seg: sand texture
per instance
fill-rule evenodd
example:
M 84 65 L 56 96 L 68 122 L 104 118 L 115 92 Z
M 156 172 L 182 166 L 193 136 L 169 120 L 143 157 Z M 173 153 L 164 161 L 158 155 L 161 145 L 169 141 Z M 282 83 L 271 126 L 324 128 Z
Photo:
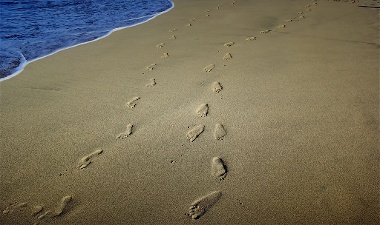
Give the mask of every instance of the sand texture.
M 0 224 L 57 224 L 61 225 L 126 224 L 242 224 L 380 224 L 379 192 L 380 164 L 379 141 L 379 12 L 376 1 L 280 0 L 174 0 L 175 8 L 146 23 L 118 31 L 103 39 L 63 51 L 31 63 L 18 75 L 0 83 L 0 180 Z

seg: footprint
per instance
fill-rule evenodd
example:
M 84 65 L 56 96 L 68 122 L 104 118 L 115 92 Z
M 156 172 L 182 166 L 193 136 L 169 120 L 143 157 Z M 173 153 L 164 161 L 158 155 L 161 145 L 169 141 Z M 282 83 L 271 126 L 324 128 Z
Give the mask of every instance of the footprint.
M 148 84 L 146 84 L 146 87 L 152 87 L 156 85 L 156 82 L 154 78 L 151 78 Z
M 126 129 L 125 132 L 121 133 L 117 136 L 117 138 L 122 139 L 124 139 L 128 137 L 132 134 L 132 130 L 133 126 L 132 124 L 128 124 Z
M 234 43 L 234 42 L 227 42 L 229 43 L 225 43 L 224 46 L 226 47 L 230 47 L 235 44 Z
M 228 60 L 232 59 L 232 55 L 230 53 L 226 53 L 223 57 L 224 60 Z
M 206 117 L 208 112 L 208 104 L 201 104 L 196 111 L 196 112 L 199 118 L 200 117 Z
M 222 180 L 224 179 L 227 173 L 227 171 L 225 167 L 225 165 L 222 159 L 218 157 L 214 157 L 212 160 L 211 167 L 211 172 L 212 176 L 213 176 Z
M 256 37 L 252 36 L 253 37 L 249 37 L 244 40 L 248 41 L 256 40 Z
M 297 12 L 297 14 L 301 15 L 302 14 L 304 13 L 302 12 Z
M 169 54 L 167 53 L 162 53 L 164 54 L 160 57 L 163 59 L 165 59 L 169 57 Z
M 152 64 L 146 67 L 149 71 L 152 71 L 156 65 L 155 63 Z
M 32 216 L 36 216 L 38 214 L 43 211 L 43 206 L 39 205 L 35 205 L 37 206 L 33 206 L 31 209 L 31 214 Z
M 290 19 L 288 19 L 283 22 L 285 23 L 292 22 L 294 20 Z
M 126 103 L 127 107 L 131 108 L 131 109 L 135 107 L 136 105 L 136 103 L 135 102 L 141 98 L 137 96 L 133 98 L 128 102 L 127 101 L 127 105 Z
M 299 20 L 304 19 L 305 19 L 305 16 L 299 16 L 298 18 Z
M 220 191 L 214 191 L 196 200 L 190 205 L 188 215 L 189 216 L 193 219 L 198 219 L 203 215 L 221 198 L 222 194 Z
M 189 139 L 191 143 L 192 142 L 204 131 L 204 127 L 206 126 L 202 125 L 197 125 L 187 132 L 187 139 Z
M 159 44 L 155 46 L 159 49 L 160 49 L 164 47 L 165 43 L 159 43 Z
M 287 26 L 284 24 L 280 25 L 276 28 L 278 29 L 285 28 Z
M 227 133 L 223 125 L 218 123 L 215 125 L 214 132 L 214 138 L 217 140 L 223 140 L 224 137 Z
M 214 69 L 215 65 L 213 64 L 211 64 L 207 66 L 204 68 L 205 73 L 206 72 L 210 72 Z
M 70 201 L 72 200 L 72 196 L 68 195 L 69 196 L 65 196 L 60 200 L 59 204 L 55 210 L 53 214 L 53 218 L 55 216 L 58 216 L 62 214 Z
M 51 211 L 49 210 L 47 211 L 46 211 L 37 217 L 37 219 L 42 220 L 44 218 L 49 214 L 51 214 Z
M 17 202 L 12 204 L 11 204 L 8 206 L 7 207 L 4 211 L 3 209 L 3 214 L 6 214 L 13 213 L 13 211 L 17 210 L 17 209 L 26 207 L 27 205 L 27 203 L 26 202 L 18 203 Z
M 190 22 L 194 22 L 195 20 L 195 18 L 192 18 L 188 21 Z
M 175 40 L 176 39 L 176 35 L 175 37 L 174 35 L 169 38 L 171 40 Z
M 212 86 L 212 88 L 213 92 L 219 93 L 223 88 L 219 82 L 214 82 Z
M 83 169 L 87 167 L 91 162 L 90 160 L 95 156 L 99 155 L 103 153 L 103 150 L 102 149 L 98 149 L 93 152 L 83 157 L 79 160 L 79 169 Z
M 187 27 L 189 27 L 193 25 L 190 23 L 185 25 Z
M 174 32 L 178 30 L 179 29 L 176 28 L 169 30 L 169 32 Z
M 211 15 L 207 14 L 206 13 L 205 17 L 209 17 Z
M 263 33 L 268 33 L 272 31 L 270 30 L 264 30 L 259 32 L 261 33 L 265 34 Z

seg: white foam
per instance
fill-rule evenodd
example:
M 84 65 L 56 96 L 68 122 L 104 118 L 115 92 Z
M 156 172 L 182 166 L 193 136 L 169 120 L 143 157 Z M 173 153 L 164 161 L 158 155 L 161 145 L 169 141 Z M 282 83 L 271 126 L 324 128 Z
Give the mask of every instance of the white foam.
M 136 18 L 132 18 L 124 21 L 136 20 L 144 18 L 151 17 L 145 21 L 131 25 L 123 27 L 115 28 L 113 29 L 103 36 L 90 41 L 81 43 L 71 46 L 59 49 L 49 54 L 37 58 L 29 61 L 26 60 L 22 54 L 21 54 L 25 60 L 24 62 L 20 63 L 20 65 L 16 68 L 17 70 L 16 72 L 10 75 L 3 78 L 0 78 L 0 82 L 7 80 L 21 73 L 28 64 L 38 60 L 52 55 L 64 50 L 76 47 L 82 45 L 97 41 L 106 37 L 113 33 L 113 32 L 132 27 L 145 23 L 157 17 L 158 16 L 167 12 L 174 8 L 174 2 L 173 2 L 169 0 L 171 3 L 171 7 L 164 11 L 151 15 L 144 16 Z

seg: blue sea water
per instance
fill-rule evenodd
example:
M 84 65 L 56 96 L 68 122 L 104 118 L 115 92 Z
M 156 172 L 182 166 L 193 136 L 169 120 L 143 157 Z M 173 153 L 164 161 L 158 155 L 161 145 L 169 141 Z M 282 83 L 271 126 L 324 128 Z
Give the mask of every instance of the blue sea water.
M 139 24 L 147 21 L 162 13 L 171 9 L 175 5 L 169 0 L 20 0 L 16 1 L 10 0 L 0 0 L 0 81 L 9 78 L 19 73 L 27 63 L 54 53 L 60 50 L 95 40 L 108 35 L 114 30 Z

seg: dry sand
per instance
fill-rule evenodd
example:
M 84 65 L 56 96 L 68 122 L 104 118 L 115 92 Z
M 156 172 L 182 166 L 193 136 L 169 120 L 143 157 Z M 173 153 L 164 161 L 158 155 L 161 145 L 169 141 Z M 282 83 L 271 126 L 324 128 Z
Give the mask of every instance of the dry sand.
M 263 224 L 379 224 L 379 62 L 378 9 L 357 6 L 376 2 L 322 1 L 297 0 L 291 1 L 237 0 L 176 0 L 174 9 L 144 24 L 116 32 L 104 39 L 63 51 L 30 64 L 18 76 L 0 83 L 1 99 L 0 171 L 1 175 L 0 206 L 0 224 Z M 204 127 L 203 131 L 193 129 L 194 141 L 188 140 L 188 133 L 195 127 Z M 223 169 L 223 179 L 215 178 L 215 168 Z

